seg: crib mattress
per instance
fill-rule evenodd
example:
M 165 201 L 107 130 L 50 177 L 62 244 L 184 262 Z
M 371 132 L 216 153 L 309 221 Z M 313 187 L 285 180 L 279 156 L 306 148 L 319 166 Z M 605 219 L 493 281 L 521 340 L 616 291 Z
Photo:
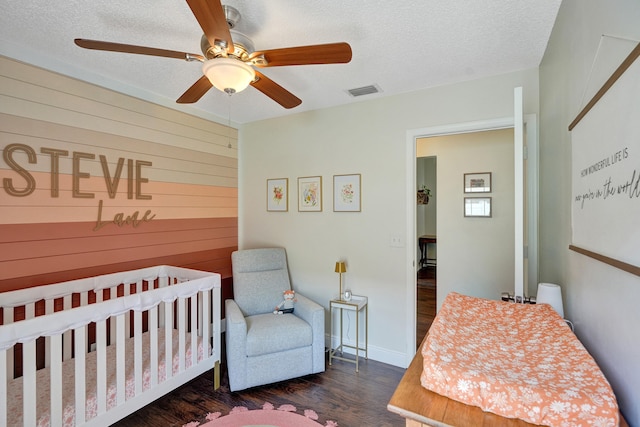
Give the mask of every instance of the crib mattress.
M 618 426 L 618 406 L 611 387 L 596 363 L 560 316 L 547 304 L 531 305 L 508 303 L 465 296 L 451 292 L 446 298 L 431 327 L 421 351 L 423 356 L 422 386 L 447 397 L 505 417 L 521 419 L 530 423 L 552 426 Z
M 62 363 L 63 426 L 75 426 L 75 412 L 74 403 L 75 389 L 74 360 L 70 359 Z M 36 372 L 37 390 L 36 396 L 37 402 L 37 427 L 46 427 L 50 425 L 50 370 L 46 368 Z M 8 381 L 8 426 L 14 426 L 23 425 L 23 397 L 22 377 Z M 97 373 L 96 352 L 92 352 L 86 355 L 86 415 L 87 421 L 97 415 L 96 381 Z M 107 346 L 107 410 L 116 406 L 116 345 Z M 125 341 L 126 379 L 126 390 L 125 394 L 127 400 L 135 396 L 134 361 L 134 339 L 130 338 Z M 145 332 L 142 337 L 143 383 L 143 392 L 151 387 L 150 356 L 150 332 Z M 159 329 L 158 338 L 158 384 L 166 380 L 164 334 L 164 329 Z M 173 329 L 173 351 L 172 371 L 175 376 L 179 368 L 179 356 L 178 331 Z M 185 343 L 186 362 L 184 367 L 188 369 L 191 365 L 191 355 L 190 334 L 187 333 Z M 202 338 L 198 336 L 197 357 L 198 362 L 203 360 Z

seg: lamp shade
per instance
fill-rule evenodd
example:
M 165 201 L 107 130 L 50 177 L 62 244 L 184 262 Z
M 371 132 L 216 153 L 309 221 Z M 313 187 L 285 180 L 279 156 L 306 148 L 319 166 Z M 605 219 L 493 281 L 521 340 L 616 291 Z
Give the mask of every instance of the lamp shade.
M 346 264 L 344 261 L 340 261 L 335 263 L 335 272 L 338 273 L 344 273 L 347 271 L 346 268 Z
M 237 59 L 220 57 L 208 60 L 204 62 L 202 68 L 203 72 L 211 82 L 213 86 L 222 91 L 230 94 L 242 91 L 252 82 L 255 77 L 255 71 L 251 66 Z
M 564 318 L 563 303 L 562 301 L 561 288 L 559 285 L 550 283 L 539 283 L 538 286 L 536 299 L 536 303 L 540 304 L 545 303 L 550 305 L 558 312 L 560 316 Z

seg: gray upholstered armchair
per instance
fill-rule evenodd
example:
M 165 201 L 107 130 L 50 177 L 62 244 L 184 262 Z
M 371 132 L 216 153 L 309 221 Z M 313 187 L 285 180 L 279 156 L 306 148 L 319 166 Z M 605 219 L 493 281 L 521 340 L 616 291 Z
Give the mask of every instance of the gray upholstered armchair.
M 324 342 L 324 307 L 297 293 L 293 314 L 273 314 L 274 309 L 283 299 L 283 291 L 291 289 L 285 250 L 281 248 L 266 248 L 237 251 L 232 254 L 232 264 L 234 299 L 225 300 L 227 364 L 230 390 L 235 391 L 319 372 L 325 371 Z

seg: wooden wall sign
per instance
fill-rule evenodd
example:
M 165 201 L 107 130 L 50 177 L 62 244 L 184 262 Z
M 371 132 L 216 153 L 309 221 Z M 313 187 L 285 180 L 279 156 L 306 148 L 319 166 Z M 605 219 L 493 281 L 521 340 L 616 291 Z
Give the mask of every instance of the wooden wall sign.
M 640 61 L 636 61 L 640 53 L 640 44 L 638 44 L 569 126 L 572 140 L 572 242 L 570 249 L 633 274 L 640 275 L 640 200 L 640 87 Z

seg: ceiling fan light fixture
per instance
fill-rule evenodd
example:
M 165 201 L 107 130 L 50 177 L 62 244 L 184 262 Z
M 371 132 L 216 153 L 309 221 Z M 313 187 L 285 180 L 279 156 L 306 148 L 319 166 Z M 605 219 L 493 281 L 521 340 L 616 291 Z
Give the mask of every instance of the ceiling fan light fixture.
M 230 94 L 242 91 L 255 79 L 255 71 L 251 66 L 237 59 L 231 58 L 225 58 L 221 57 L 208 60 L 204 62 L 202 68 L 203 72 L 214 86 L 219 90 Z

